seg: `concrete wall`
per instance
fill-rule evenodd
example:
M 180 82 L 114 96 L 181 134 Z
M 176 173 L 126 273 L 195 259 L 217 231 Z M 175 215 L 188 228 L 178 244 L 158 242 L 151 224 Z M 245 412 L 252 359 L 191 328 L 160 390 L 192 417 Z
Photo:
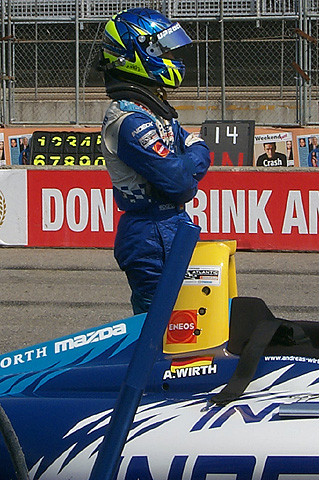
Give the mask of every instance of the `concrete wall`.
M 240 100 L 234 101 L 230 100 L 226 102 L 226 120 L 255 120 L 256 125 L 296 125 L 296 99 L 290 100 Z M 74 124 L 76 118 L 75 109 L 75 102 L 71 100 L 28 100 L 16 100 L 14 107 L 14 123 L 25 124 Z M 222 116 L 221 109 L 221 102 L 215 100 L 209 101 L 207 106 L 205 100 L 176 100 L 171 102 L 178 112 L 180 122 L 184 125 L 199 125 L 207 119 L 221 120 Z M 78 116 L 80 124 L 90 124 L 99 125 L 102 121 L 106 109 L 109 103 L 107 99 L 94 99 L 80 102 Z M 318 106 L 318 100 L 311 103 L 310 117 L 314 124 L 319 123 Z

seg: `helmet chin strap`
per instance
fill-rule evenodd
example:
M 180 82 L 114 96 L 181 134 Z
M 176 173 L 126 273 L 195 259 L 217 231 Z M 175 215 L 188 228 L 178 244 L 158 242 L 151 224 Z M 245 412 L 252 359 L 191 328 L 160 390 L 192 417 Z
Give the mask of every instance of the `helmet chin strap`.
M 159 88 L 154 91 L 131 82 L 119 81 L 113 79 L 110 81 L 109 75 L 105 74 L 105 78 L 106 92 L 109 97 L 114 100 L 121 100 L 136 101 L 144 105 L 157 115 L 158 115 L 167 120 L 178 117 L 176 110 L 169 104 L 166 98 L 167 97 L 166 92 L 163 88 Z

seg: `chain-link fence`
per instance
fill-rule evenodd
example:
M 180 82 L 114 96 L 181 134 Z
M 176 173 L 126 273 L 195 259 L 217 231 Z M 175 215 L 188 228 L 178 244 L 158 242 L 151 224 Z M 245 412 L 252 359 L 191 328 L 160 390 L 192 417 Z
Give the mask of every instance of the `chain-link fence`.
M 1 0 L 2 47 L 1 52 L 1 118 L 3 123 L 46 124 L 100 124 L 107 104 L 102 76 L 95 70 L 104 25 L 111 15 L 122 9 L 143 6 L 158 9 L 174 20 L 179 20 L 194 42 L 192 49 L 185 59 L 187 72 L 182 88 L 168 93 L 184 122 L 201 124 L 205 119 L 232 120 L 255 120 L 257 125 L 315 124 L 319 122 L 318 103 L 318 0 L 278 0 L 154 1 L 125 1 L 110 2 L 90 0 Z

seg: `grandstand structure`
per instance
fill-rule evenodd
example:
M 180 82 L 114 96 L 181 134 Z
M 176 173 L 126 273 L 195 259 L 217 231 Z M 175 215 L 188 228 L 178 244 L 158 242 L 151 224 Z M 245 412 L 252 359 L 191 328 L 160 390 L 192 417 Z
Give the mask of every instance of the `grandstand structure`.
M 102 78 L 95 69 L 104 25 L 112 15 L 125 8 L 146 7 L 157 9 L 173 20 L 179 21 L 193 40 L 193 50 L 186 60 L 187 72 L 182 88 L 168 93 L 170 100 L 178 110 L 182 122 L 186 124 L 201 124 L 205 119 L 230 120 L 255 120 L 257 125 L 296 125 L 319 124 L 319 50 L 318 46 L 319 0 L 181 0 L 129 1 L 81 0 L 1 0 L 1 57 L 0 122 L 4 124 L 100 124 L 107 102 Z
M 209 19 L 220 16 L 220 0 L 206 1 L 191 0 L 181 1 L 172 0 L 164 1 L 115 1 L 93 0 L 11 0 L 12 8 L 11 13 L 13 20 L 38 19 L 48 19 L 53 18 L 58 19 L 71 20 L 75 17 L 77 8 L 79 9 L 78 14 L 82 20 L 100 18 L 105 19 L 123 9 L 145 6 L 163 11 L 171 18 L 185 19 L 189 18 L 194 19 Z M 283 1 L 275 0 L 224 0 L 223 4 L 224 16 L 236 16 L 261 16 L 294 15 L 298 15 L 298 3 L 294 0 L 287 0 Z M 316 13 L 318 6 L 316 1 L 311 0 L 308 6 L 309 13 Z M 5 1 L 6 5 L 11 2 Z

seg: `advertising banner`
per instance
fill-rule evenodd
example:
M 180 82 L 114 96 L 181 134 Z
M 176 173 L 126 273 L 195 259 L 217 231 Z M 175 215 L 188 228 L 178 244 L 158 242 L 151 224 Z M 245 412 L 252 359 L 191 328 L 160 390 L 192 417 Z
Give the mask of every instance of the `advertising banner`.
M 201 226 L 201 236 L 202 240 L 227 239 L 236 239 L 238 249 L 282 250 L 303 251 L 319 251 L 318 225 L 319 213 L 319 196 L 318 183 L 319 177 L 314 173 L 308 171 L 303 172 L 283 171 L 276 172 L 269 170 L 260 173 L 256 171 L 226 172 L 221 171 L 211 172 L 200 182 L 200 189 L 195 199 L 188 204 L 187 210 L 196 223 Z
M 26 186 L 27 172 L 24 170 L 17 171 L 4 169 L 0 171 L 0 245 L 27 245 L 27 203 Z
M 301 167 L 310 167 L 310 168 L 319 166 L 319 134 L 312 134 L 308 135 L 297 135 L 297 141 L 299 158 L 299 162 Z
M 6 165 L 5 154 L 5 147 L 4 136 L 4 132 L 2 131 L 0 131 L 0 166 L 2 166 Z
M 293 144 L 293 139 L 292 132 L 271 132 L 255 135 L 254 141 L 255 147 L 254 149 L 256 166 L 261 167 L 294 167 Z
M 30 170 L 28 174 L 28 230 L 29 246 L 64 246 L 87 247 L 113 247 L 116 229 L 120 213 L 113 200 L 112 184 L 106 170 L 97 171 L 61 170 L 48 171 Z
M 200 183 L 197 195 L 187 206 L 187 211 L 196 224 L 201 226 L 201 240 L 237 240 L 238 249 L 270 250 L 319 251 L 318 231 L 319 203 L 318 176 L 308 171 L 301 172 L 285 171 L 275 172 L 271 170 L 266 172 L 250 171 L 210 171 Z M 120 214 L 113 200 L 111 181 L 106 171 L 58 170 L 45 171 L 28 170 L 28 246 L 113 247 L 116 229 Z

